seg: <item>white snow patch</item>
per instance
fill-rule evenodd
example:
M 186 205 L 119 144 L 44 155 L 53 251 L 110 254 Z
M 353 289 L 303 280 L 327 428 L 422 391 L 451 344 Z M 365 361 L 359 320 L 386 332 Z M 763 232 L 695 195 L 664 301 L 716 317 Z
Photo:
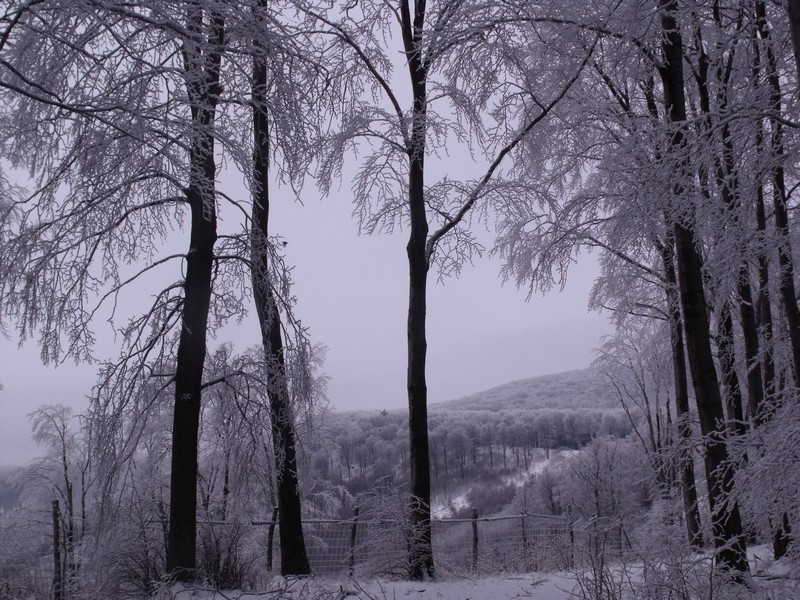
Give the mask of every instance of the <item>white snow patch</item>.
M 461 509 L 470 506 L 466 499 L 467 495 L 467 491 L 452 498 L 448 504 L 434 504 L 431 511 L 432 518 L 437 519 L 445 519 L 450 518 Z

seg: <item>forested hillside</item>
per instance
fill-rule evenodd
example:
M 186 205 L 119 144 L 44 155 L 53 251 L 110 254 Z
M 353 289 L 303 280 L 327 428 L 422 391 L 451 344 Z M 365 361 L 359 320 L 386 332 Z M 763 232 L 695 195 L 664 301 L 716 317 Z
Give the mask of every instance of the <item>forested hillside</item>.
M 505 476 L 500 496 L 507 502 L 516 489 L 508 483 L 513 475 L 527 472 L 547 455 L 535 450 L 578 449 L 600 436 L 626 437 L 632 430 L 629 418 L 614 399 L 613 391 L 596 372 L 586 369 L 516 381 L 459 399 L 432 405 L 429 417 L 431 452 L 431 470 L 434 502 L 444 503 L 455 494 L 474 488 L 474 495 L 489 496 Z M 309 481 L 325 480 L 344 487 L 353 497 L 379 485 L 394 486 L 407 482 L 408 460 L 408 429 L 405 411 L 330 412 L 321 416 L 318 427 L 310 434 L 302 454 Z M 502 508 L 502 498 L 495 497 L 491 509 Z
M 430 405 L 433 411 L 443 408 L 459 410 L 493 411 L 511 409 L 536 410 L 545 408 L 568 409 L 620 409 L 619 403 L 608 380 L 595 370 L 589 369 L 581 369 L 514 381 L 458 399 Z

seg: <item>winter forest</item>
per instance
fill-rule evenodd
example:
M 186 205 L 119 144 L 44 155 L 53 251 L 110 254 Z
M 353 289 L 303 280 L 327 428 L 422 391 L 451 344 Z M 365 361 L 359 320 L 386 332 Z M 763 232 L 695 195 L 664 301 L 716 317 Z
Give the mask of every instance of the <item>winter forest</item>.
M 11 340 L 37 344 L 45 365 L 73 361 L 98 367 L 88 409 L 80 414 L 54 401 L 31 409 L 30 426 L 43 455 L 29 466 L 0 472 L 0 600 L 211 597 L 316 599 L 418 597 L 477 597 L 703 599 L 800 597 L 800 309 L 798 302 L 800 143 L 800 0 L 83 0 L 4 0 L 0 9 L 0 331 Z M 393 275 L 407 287 L 407 411 L 328 411 L 324 349 L 305 322 L 293 282 L 292 253 L 272 206 L 330 194 L 346 189 L 358 230 L 366 236 L 402 232 L 408 268 Z M 446 404 L 428 402 L 428 298 L 486 254 L 502 265 L 498 278 L 529 297 L 563 287 L 577 258 L 589 252 L 600 262 L 587 306 L 610 317 L 615 333 L 600 340 L 592 369 L 518 381 Z M 241 348 L 216 336 L 255 314 L 259 344 Z M 114 352 L 100 353 L 98 335 L 113 330 Z

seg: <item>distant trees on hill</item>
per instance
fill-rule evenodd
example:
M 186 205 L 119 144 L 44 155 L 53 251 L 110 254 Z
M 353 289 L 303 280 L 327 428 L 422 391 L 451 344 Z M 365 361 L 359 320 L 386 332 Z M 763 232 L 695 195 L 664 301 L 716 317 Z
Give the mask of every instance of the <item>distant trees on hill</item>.
M 432 411 L 429 418 L 432 486 L 434 494 L 444 491 L 451 483 L 472 479 L 487 471 L 528 469 L 534 464 L 533 449 L 580 449 L 599 436 L 626 437 L 631 431 L 631 423 L 621 409 L 588 409 L 574 410 L 552 409 L 458 410 L 439 408 Z M 311 480 L 327 480 L 344 487 L 353 495 L 364 492 L 379 482 L 394 485 L 405 482 L 408 463 L 407 436 L 407 422 L 401 412 L 380 412 L 329 413 L 304 450 L 306 476 Z

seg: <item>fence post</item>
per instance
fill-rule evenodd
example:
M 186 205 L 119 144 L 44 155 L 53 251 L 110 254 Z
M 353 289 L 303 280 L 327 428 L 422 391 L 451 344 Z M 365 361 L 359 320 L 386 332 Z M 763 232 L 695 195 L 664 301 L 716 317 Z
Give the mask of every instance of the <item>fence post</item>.
M 355 550 L 359 512 L 359 506 L 354 507 L 353 521 L 351 526 L 350 537 L 349 571 L 349 575 L 353 578 L 355 563 Z
M 267 570 L 271 573 L 273 566 L 273 549 L 274 533 L 278 516 L 278 508 L 274 507 L 271 520 L 268 531 L 267 552 Z
M 478 534 L 478 512 L 477 508 L 473 508 L 472 515 L 472 566 L 473 570 L 477 570 L 478 558 L 478 545 L 479 541 Z
M 523 551 L 523 557 L 527 569 L 529 560 L 529 543 L 527 534 L 526 517 L 527 513 L 525 510 L 521 515 L 520 520 Z
M 569 568 L 574 568 L 575 539 L 574 532 L 574 524 L 572 514 L 572 509 L 569 505 L 567 509 L 568 519 L 569 551 Z
M 53 546 L 53 600 L 63 600 L 63 591 L 62 564 L 60 550 L 60 513 L 58 500 L 52 500 Z
M 527 489 L 523 487 L 522 505 L 521 524 L 521 529 L 523 550 L 523 554 L 526 566 L 528 568 L 529 556 L 529 549 L 527 531 L 526 523 L 527 509 Z

